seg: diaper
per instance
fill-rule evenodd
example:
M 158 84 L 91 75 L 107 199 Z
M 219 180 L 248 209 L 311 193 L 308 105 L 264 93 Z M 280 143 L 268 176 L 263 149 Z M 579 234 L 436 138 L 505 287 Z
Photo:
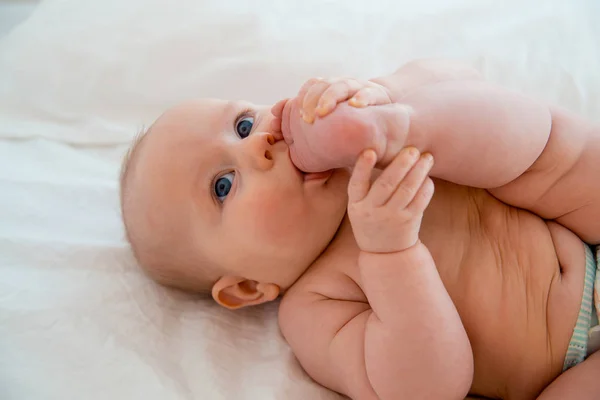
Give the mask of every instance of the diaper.
M 586 267 L 584 288 L 581 305 L 577 321 L 569 345 L 563 367 L 563 371 L 568 369 L 583 361 L 587 356 L 600 349 L 600 329 L 598 315 L 600 308 L 600 264 L 598 260 L 600 256 L 600 245 L 596 250 L 596 255 L 588 245 L 585 246 L 586 256 Z

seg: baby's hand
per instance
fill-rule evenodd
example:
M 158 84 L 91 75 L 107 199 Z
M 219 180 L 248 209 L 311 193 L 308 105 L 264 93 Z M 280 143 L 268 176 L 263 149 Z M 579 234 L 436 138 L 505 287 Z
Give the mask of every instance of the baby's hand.
M 431 200 L 434 190 L 433 182 L 428 176 L 433 164 L 433 157 L 429 154 L 421 155 L 417 149 L 410 147 L 402 150 L 374 182 L 370 183 L 371 174 L 376 162 L 376 154 L 371 149 L 363 152 L 357 162 L 348 187 L 349 200 L 348 213 L 358 246 L 363 252 L 378 253 L 389 253 L 401 251 L 410 248 L 418 242 L 420 227 L 424 211 Z
M 350 106 L 360 108 L 372 105 L 378 105 L 389 104 L 392 102 L 389 92 L 385 87 L 370 81 L 361 81 L 349 78 L 324 79 L 318 78 L 314 78 L 307 81 L 301 88 L 297 96 L 298 101 L 301 106 L 300 112 L 304 121 L 310 124 L 314 122 L 317 116 L 322 117 L 326 116 L 336 108 L 337 104 L 347 101 Z

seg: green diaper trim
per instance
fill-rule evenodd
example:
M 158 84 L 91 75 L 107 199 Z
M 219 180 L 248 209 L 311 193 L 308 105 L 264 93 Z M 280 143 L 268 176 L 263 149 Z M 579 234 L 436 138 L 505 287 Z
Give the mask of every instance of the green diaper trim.
M 590 247 L 585 244 L 586 260 L 586 269 L 581 306 L 576 324 L 568 348 L 567 354 L 563 366 L 564 371 L 576 365 L 584 360 L 587 354 L 588 340 L 588 333 L 591 327 L 592 315 L 595 310 L 593 305 L 594 299 L 594 281 L 600 278 L 597 273 L 597 263 L 594 255 Z

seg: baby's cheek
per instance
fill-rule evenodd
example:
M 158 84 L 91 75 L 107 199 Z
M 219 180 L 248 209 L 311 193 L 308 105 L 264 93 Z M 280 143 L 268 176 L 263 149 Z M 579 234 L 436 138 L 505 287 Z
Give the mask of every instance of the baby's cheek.
M 307 221 L 307 217 L 305 209 L 302 205 L 288 199 L 279 198 L 274 196 L 269 196 L 258 202 L 256 202 L 251 215 L 256 234 L 271 242 L 279 243 L 283 243 L 290 240 L 290 236 L 301 231 L 303 226 Z

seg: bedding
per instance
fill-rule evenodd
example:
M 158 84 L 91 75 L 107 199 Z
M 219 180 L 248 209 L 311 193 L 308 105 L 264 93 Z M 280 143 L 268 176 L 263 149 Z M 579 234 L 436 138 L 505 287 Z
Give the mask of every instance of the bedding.
M 600 122 L 600 4 L 595 0 L 502 1 L 460 0 L 377 0 L 373 1 L 309 0 L 298 2 L 190 0 L 171 2 L 164 0 L 42 0 L 26 20 L 13 26 L 0 41 L 0 399 L 17 399 L 337 399 L 341 397 L 317 385 L 303 371 L 277 329 L 277 304 L 233 312 L 223 310 L 210 302 L 155 285 L 137 269 L 125 240 L 119 214 L 118 176 L 122 158 L 132 138 L 172 104 L 192 97 L 219 97 L 269 103 L 293 95 L 308 77 L 347 75 L 366 78 L 390 72 L 405 62 L 418 57 L 457 57 L 473 63 L 488 79 L 526 91 Z

